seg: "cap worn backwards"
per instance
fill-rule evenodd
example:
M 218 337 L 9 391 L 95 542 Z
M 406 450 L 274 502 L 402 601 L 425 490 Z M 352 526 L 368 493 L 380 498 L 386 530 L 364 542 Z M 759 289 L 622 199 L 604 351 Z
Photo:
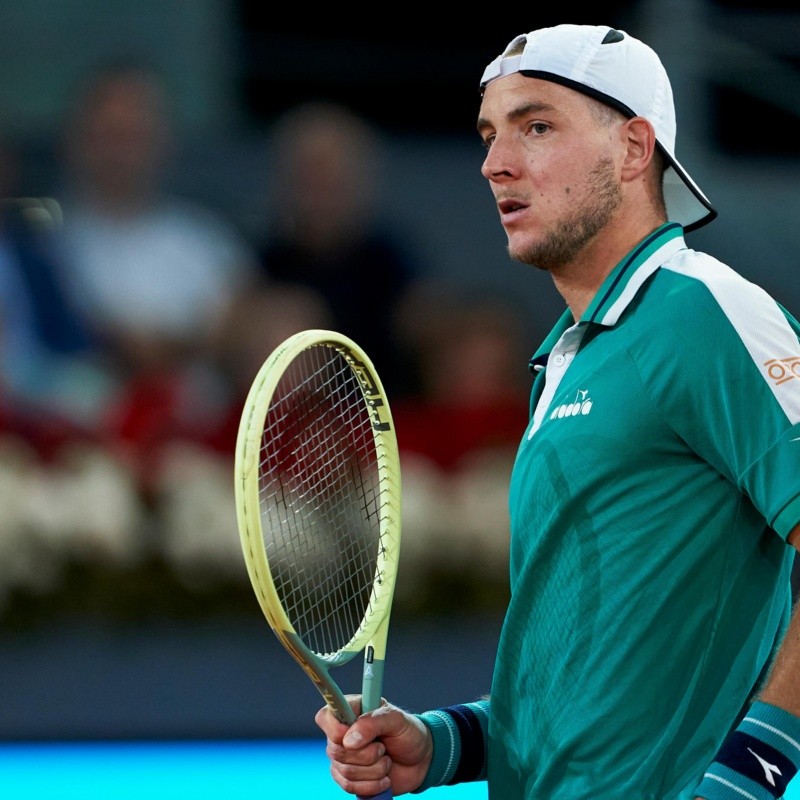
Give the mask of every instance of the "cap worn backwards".
M 487 66 L 481 80 L 481 92 L 493 80 L 518 72 L 526 76 L 556 82 L 599 100 L 619 110 L 628 117 L 642 116 L 653 124 L 658 145 L 668 164 L 664 177 L 664 193 L 668 219 L 681 224 L 687 232 L 713 221 L 717 214 L 707 198 L 675 157 L 676 119 L 671 85 L 665 69 L 657 54 L 647 45 L 623 31 L 604 26 L 563 24 L 520 35 L 510 42 L 505 51 Z

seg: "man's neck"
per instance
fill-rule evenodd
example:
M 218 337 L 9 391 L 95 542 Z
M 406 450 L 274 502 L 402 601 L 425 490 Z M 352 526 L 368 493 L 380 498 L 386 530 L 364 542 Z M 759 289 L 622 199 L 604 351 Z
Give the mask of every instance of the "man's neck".
M 556 287 L 570 309 L 575 321 L 579 321 L 604 281 L 622 259 L 641 241 L 660 225 L 664 224 L 663 220 L 637 226 L 631 225 L 605 231 L 586 246 L 571 262 L 551 271 L 552 276 Z

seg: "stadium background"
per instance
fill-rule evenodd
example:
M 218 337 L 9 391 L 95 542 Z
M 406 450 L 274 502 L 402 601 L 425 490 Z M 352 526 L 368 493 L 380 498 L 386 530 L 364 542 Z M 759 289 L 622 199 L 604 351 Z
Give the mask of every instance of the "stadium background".
M 389 155 L 382 191 L 383 213 L 410 234 L 431 274 L 481 289 L 501 290 L 523 304 L 533 332 L 555 319 L 561 305 L 550 284 L 504 258 L 504 237 L 479 170 L 483 151 L 473 131 L 479 73 L 501 45 L 525 29 L 565 21 L 606 22 L 635 32 L 659 50 L 673 79 L 678 113 L 678 155 L 721 214 L 711 227 L 690 235 L 689 244 L 715 254 L 774 293 L 794 314 L 800 313 L 798 266 L 800 202 L 800 12 L 794 3 L 723 0 L 635 0 L 612 2 L 586 16 L 488 9 L 447 19 L 448 12 L 393 7 L 367 14 L 339 6 L 336 14 L 269 9 L 253 0 L 140 0 L 134 4 L 114 0 L 1 0 L 0 7 L 0 122 L 21 153 L 26 193 L 47 196 L 54 192 L 55 141 L 71 85 L 99 60 L 124 53 L 146 58 L 165 73 L 174 91 L 180 142 L 169 179 L 174 190 L 208 204 L 247 235 L 256 234 L 268 179 L 265 157 L 271 122 L 299 98 L 325 98 L 347 103 L 385 132 Z M 162 573 L 142 584 L 79 562 L 45 591 L 4 587 L 0 621 L 0 766 L 24 763 L 12 744 L 119 742 L 302 742 L 316 735 L 312 717 L 319 700 L 310 684 L 277 645 L 251 598 L 243 571 L 202 590 Z M 439 575 L 440 587 L 416 589 L 414 563 L 399 575 L 407 588 L 393 620 L 385 692 L 414 710 L 476 697 L 487 690 L 503 598 L 503 576 L 493 576 L 487 591 L 470 583 L 466 553 L 456 574 Z

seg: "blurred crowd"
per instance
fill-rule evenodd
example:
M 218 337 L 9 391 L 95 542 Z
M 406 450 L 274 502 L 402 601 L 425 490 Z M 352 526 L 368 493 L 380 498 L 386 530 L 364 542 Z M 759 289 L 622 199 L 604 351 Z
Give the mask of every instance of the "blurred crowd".
M 506 493 L 512 460 L 526 421 L 529 384 L 526 362 L 534 343 L 526 341 L 524 316 L 508 297 L 476 295 L 432 279 L 423 254 L 381 215 L 382 140 L 376 127 L 338 104 L 302 102 L 276 122 L 265 143 L 270 155 L 264 185 L 270 211 L 257 238 L 197 201 L 171 193 L 167 179 L 178 142 L 168 92 L 158 75 L 134 64 L 113 64 L 95 72 L 74 94 L 55 149 L 60 163 L 52 200 L 30 198 L 13 141 L 0 142 L 0 349 L 0 612 L 19 592 L 58 595 L 66 569 L 74 563 L 125 573 L 155 562 L 165 565 L 191 592 L 247 579 L 239 546 L 232 489 L 235 438 L 244 397 L 263 359 L 288 335 L 306 328 L 336 329 L 352 337 L 370 354 L 388 391 L 397 428 L 403 471 L 403 550 L 398 600 L 422 609 L 437 583 L 452 582 L 475 559 L 504 586 L 507 549 Z

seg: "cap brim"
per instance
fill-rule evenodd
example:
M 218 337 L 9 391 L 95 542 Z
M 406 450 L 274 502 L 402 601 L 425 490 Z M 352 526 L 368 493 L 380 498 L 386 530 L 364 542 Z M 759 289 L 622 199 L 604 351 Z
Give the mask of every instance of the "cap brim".
M 664 195 L 668 219 L 681 224 L 685 231 L 689 232 L 707 224 L 716 218 L 718 213 L 713 207 L 708 199 L 677 159 L 673 156 L 659 143 L 659 149 L 668 163 L 663 179 Z

